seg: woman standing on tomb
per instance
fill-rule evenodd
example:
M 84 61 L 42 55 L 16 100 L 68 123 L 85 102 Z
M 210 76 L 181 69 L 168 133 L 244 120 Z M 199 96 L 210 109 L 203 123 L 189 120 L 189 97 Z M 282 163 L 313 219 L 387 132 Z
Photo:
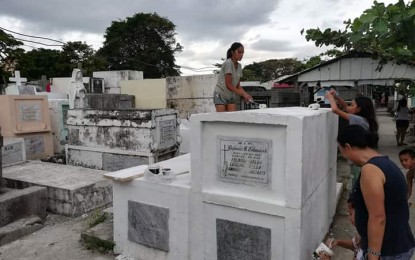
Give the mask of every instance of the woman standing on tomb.
M 326 94 L 326 98 L 329 100 L 331 107 L 332 111 L 341 117 L 349 122 L 349 125 L 358 125 L 362 126 L 365 130 L 369 131 L 377 135 L 378 129 L 378 125 L 375 111 L 372 100 L 370 98 L 361 96 L 357 97 L 351 102 L 350 106 L 342 99 L 336 95 L 336 90 L 331 90 Z M 352 183 L 355 182 L 360 172 L 360 167 L 353 164 L 350 164 L 351 173 L 352 177 Z M 376 141 L 373 147 L 377 147 L 378 140 Z
M 351 160 L 356 165 L 361 166 L 361 173 L 357 180 L 353 185 L 351 192 L 353 194 L 355 207 L 355 222 L 358 233 L 361 237 L 360 246 L 368 259 L 391 259 L 410 260 L 414 252 L 415 242 L 409 223 L 409 209 L 407 201 L 407 187 L 405 178 L 398 166 L 387 157 L 380 154 L 372 148 L 376 140 L 377 135 L 371 132 L 366 131 L 362 126 L 356 125 L 351 125 L 344 128 L 339 134 L 337 140 L 341 154 L 347 159 Z
M 407 103 L 407 99 L 404 98 L 399 101 L 398 106 L 396 112 L 397 117 L 396 118 L 396 138 L 397 146 L 399 146 L 408 145 L 403 142 L 406 134 L 406 132 L 409 126 L 410 114 L 412 114 L 412 110 L 408 108 Z
M 219 74 L 218 80 L 215 88 L 214 95 L 214 102 L 217 112 L 236 111 L 236 103 L 238 99 L 238 95 L 244 98 L 245 102 L 249 102 L 253 101 L 252 97 L 244 91 L 244 90 L 240 85 L 240 79 L 242 76 L 242 65 L 238 62 L 242 59 L 244 52 L 244 48 L 242 44 L 238 42 L 234 42 L 230 47 L 227 52 L 227 58 L 221 67 Z

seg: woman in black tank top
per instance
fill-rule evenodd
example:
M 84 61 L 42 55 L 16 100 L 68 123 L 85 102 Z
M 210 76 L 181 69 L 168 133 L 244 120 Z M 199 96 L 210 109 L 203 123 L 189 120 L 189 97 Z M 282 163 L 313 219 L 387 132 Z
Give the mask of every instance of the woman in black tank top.
M 414 252 L 415 242 L 409 224 L 409 210 L 407 200 L 407 187 L 405 177 L 395 163 L 391 161 L 388 157 L 383 156 L 373 149 L 377 138 L 373 133 L 366 132 L 361 126 L 355 125 L 350 125 L 340 132 L 337 140 L 339 145 L 339 149 L 342 155 L 357 165 L 362 166 L 360 175 L 354 184 L 350 194 L 355 206 L 355 221 L 357 230 L 362 239 L 360 245 L 365 254 L 368 259 L 395 259 L 398 257 L 403 260 L 410 260 Z

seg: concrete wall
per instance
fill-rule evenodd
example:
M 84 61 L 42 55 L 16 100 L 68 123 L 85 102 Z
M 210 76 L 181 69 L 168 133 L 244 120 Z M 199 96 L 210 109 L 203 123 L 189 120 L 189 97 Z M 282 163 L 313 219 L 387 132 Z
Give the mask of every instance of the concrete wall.
M 143 72 L 141 71 L 123 70 L 121 71 L 103 71 L 93 72 L 93 77 L 102 78 L 104 78 L 104 83 L 105 93 L 110 94 L 120 94 L 121 92 L 120 81 L 133 80 L 142 80 L 143 78 Z
M 215 109 L 213 102 L 213 93 L 217 82 L 218 74 L 212 74 L 208 75 L 201 75 L 177 77 L 166 77 L 167 87 L 167 106 L 170 108 L 176 108 L 179 112 L 179 117 L 188 119 L 192 114 L 213 112 Z
M 53 139 L 53 147 L 54 153 L 59 153 L 63 152 L 65 148 L 65 144 L 67 143 L 68 139 L 68 131 L 66 123 L 67 115 L 69 108 L 69 100 L 65 99 L 49 99 L 49 109 L 52 135 Z
M 67 89 L 70 84 L 71 77 L 55 77 L 57 78 L 52 78 L 51 92 L 54 93 L 61 93 L 65 95 L 67 94 Z M 89 77 L 83 77 L 83 83 L 85 84 L 89 84 Z

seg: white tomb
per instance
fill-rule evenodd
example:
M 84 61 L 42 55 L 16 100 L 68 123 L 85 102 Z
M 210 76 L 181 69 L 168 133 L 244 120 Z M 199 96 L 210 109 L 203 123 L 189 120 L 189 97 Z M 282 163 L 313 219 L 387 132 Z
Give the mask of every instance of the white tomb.
M 312 110 L 305 108 L 293 107 L 255 110 L 227 113 L 198 114 L 191 117 L 190 141 L 191 149 L 190 159 L 187 155 L 161 162 L 162 166 L 183 174 L 171 180 L 143 177 L 144 166 L 136 167 L 108 174 L 114 181 L 113 189 L 114 199 L 114 229 L 115 251 L 125 256 L 141 259 L 193 259 L 224 259 L 228 260 L 239 259 L 309 259 L 313 251 L 325 236 L 334 215 L 336 206 L 337 116 L 328 110 Z M 190 167 L 190 174 L 185 173 Z
M 34 95 L 36 94 L 36 90 L 35 86 L 29 85 L 24 85 L 21 83 L 27 82 L 27 78 L 21 78 L 20 75 L 20 71 L 17 70 L 14 72 L 15 76 L 13 77 L 9 77 L 10 81 L 15 83 L 16 84 L 12 84 L 5 89 L 6 96 L 7 95 Z

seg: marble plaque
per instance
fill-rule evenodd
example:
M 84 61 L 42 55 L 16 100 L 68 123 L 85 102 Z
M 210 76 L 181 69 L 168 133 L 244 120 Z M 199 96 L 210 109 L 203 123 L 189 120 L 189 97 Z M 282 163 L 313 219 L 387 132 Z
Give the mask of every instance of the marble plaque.
M 169 227 L 168 223 L 169 219 L 169 209 L 145 204 L 132 201 L 128 201 L 128 240 L 153 248 L 168 252 L 169 250 Z
M 175 144 L 177 139 L 176 120 L 174 119 L 171 119 L 167 120 L 159 121 L 160 135 L 160 146 L 163 147 L 169 146 Z
M 33 136 L 31 137 L 26 137 L 24 138 L 25 142 L 26 154 L 29 155 L 41 154 L 45 152 L 44 136 Z
M 35 87 L 33 86 L 18 86 L 18 90 L 20 95 L 33 95 L 37 94 L 35 92 Z
M 40 104 L 19 104 L 19 109 L 20 121 L 40 121 L 42 117 L 42 109 Z
M 24 149 L 22 141 L 19 141 L 22 139 L 17 139 L 16 141 L 8 140 L 7 139 L 3 147 L 1 148 L 2 154 L 1 154 L 3 166 L 11 165 L 24 162 L 23 151 Z
M 217 249 L 217 260 L 271 260 L 271 229 L 262 227 L 249 225 L 231 221 L 220 219 L 216 219 Z
M 218 136 L 217 139 L 217 151 L 218 177 L 220 181 L 256 186 L 266 186 L 271 183 L 272 167 L 272 140 L 249 138 L 238 138 L 234 137 Z

